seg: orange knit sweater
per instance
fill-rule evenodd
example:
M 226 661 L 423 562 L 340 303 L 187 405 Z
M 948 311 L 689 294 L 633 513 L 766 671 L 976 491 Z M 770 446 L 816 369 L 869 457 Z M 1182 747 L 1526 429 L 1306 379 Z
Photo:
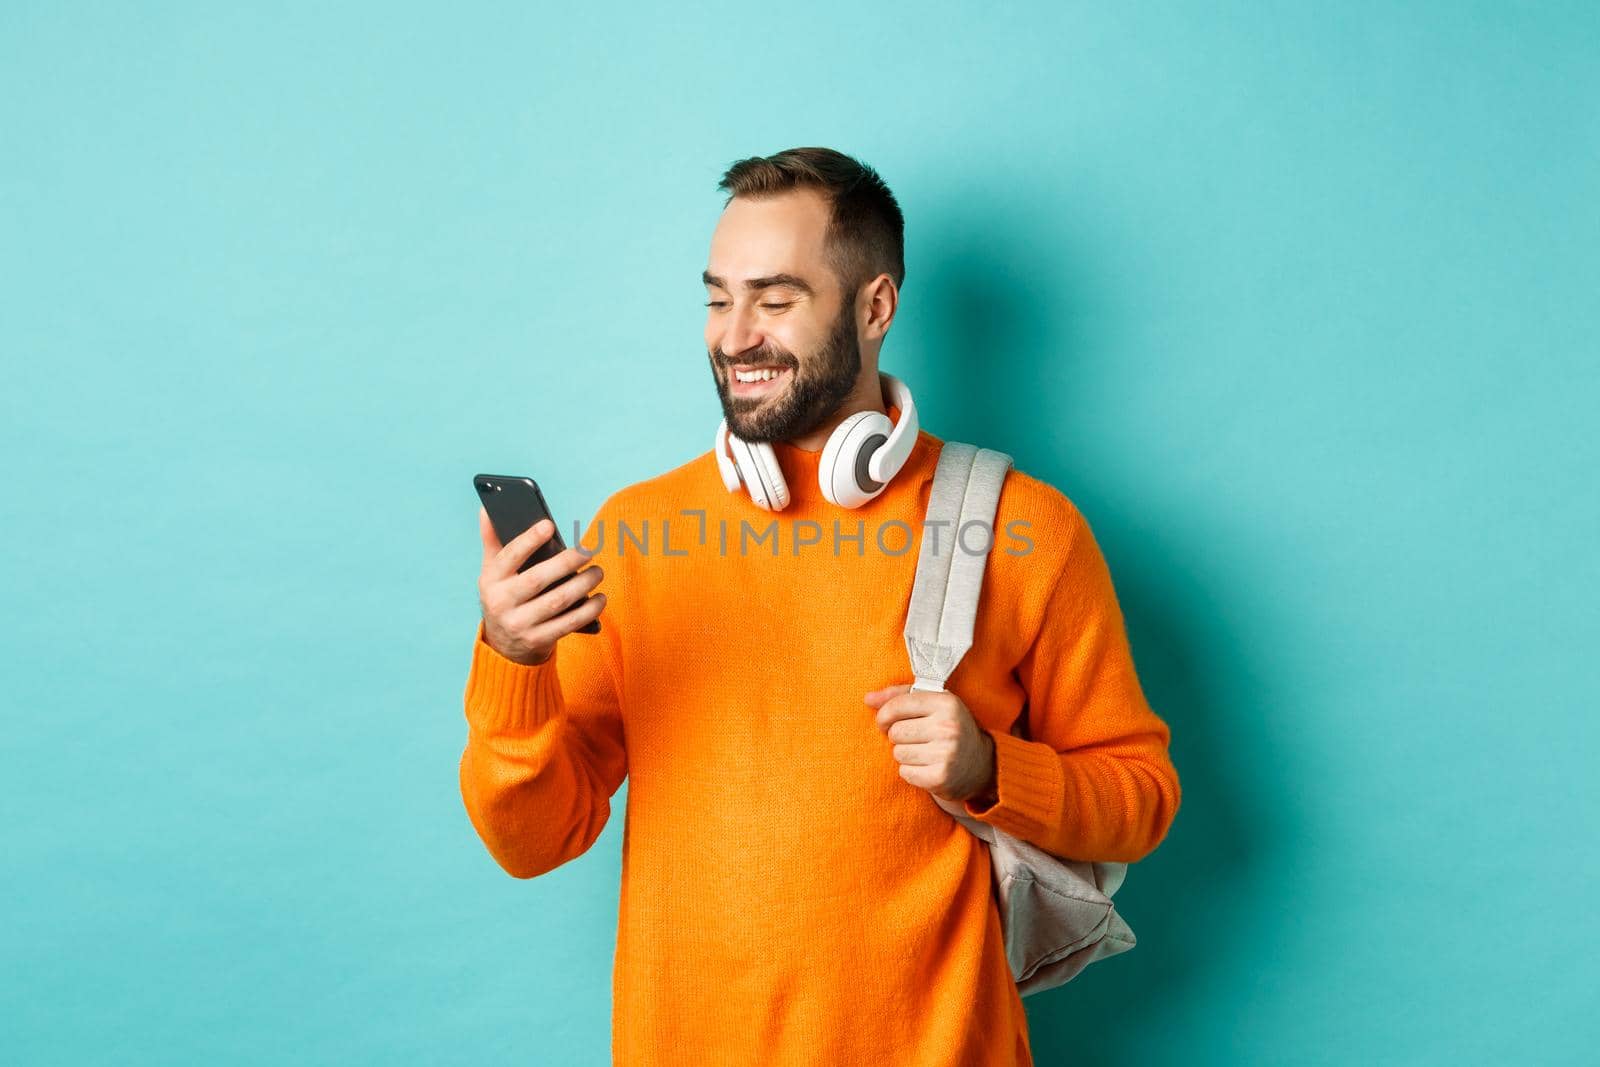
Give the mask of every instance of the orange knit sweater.
M 695 1064 L 777 1067 L 1009 1067 L 1031 1064 L 1026 1016 L 1005 959 L 986 846 L 903 777 L 864 693 L 912 678 L 902 635 L 939 439 L 922 430 L 907 465 L 878 498 L 853 511 L 827 503 L 816 482 L 821 453 L 774 445 L 793 497 L 785 511 L 770 514 L 722 485 L 711 452 L 608 497 L 582 539 L 605 572 L 601 634 L 565 636 L 548 662 L 528 667 L 499 656 L 477 632 L 464 696 L 469 735 L 460 765 L 460 787 L 472 823 L 495 860 L 514 877 L 536 877 L 586 852 L 609 819 L 611 796 L 629 778 L 613 982 L 612 1059 L 625 1067 Z M 996 742 L 998 803 L 971 814 L 1064 857 L 1136 862 L 1163 840 L 1181 801 L 1166 725 L 1149 707 L 1139 685 L 1110 575 L 1085 519 L 1059 490 L 1014 469 L 1002 489 L 972 647 L 947 683 Z M 1027 738 L 1009 731 L 1026 704 Z

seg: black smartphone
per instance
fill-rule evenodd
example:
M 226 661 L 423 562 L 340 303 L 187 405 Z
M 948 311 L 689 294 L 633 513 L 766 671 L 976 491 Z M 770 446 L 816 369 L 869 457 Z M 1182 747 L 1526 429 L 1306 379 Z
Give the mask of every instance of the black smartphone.
M 542 519 L 554 520 L 536 482 L 530 477 L 479 474 L 474 476 L 474 484 L 501 545 L 507 544 Z M 566 548 L 558 524 L 552 536 L 536 549 L 518 569 L 518 574 L 538 563 L 557 555 Z M 598 617 L 572 632 L 594 634 L 601 632 Z M 546 591 L 575 576 L 575 572 L 566 574 L 547 587 Z

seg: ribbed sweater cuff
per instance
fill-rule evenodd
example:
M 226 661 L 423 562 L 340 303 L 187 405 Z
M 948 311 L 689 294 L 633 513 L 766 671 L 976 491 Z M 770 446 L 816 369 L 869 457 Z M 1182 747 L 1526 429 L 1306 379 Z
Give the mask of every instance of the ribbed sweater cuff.
M 1060 755 L 1046 743 L 1021 738 L 1007 732 L 990 731 L 995 745 L 997 802 L 988 808 L 975 809 L 969 801 L 965 803 L 968 815 L 1017 837 L 1034 840 L 1050 836 L 1054 831 L 1065 794 L 1065 775 Z
M 559 647 L 543 663 L 535 665 L 520 664 L 501 655 L 484 640 L 484 625 L 479 619 L 465 694 L 465 714 L 472 728 L 492 732 L 531 732 L 561 714 L 563 706 L 556 663 Z

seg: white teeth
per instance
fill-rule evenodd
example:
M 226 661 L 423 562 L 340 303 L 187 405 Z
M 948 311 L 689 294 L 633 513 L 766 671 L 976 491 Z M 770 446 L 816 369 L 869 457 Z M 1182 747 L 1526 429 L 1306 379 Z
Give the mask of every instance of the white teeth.
M 780 375 L 782 370 L 768 368 L 756 370 L 735 370 L 735 379 L 740 382 L 769 381 Z

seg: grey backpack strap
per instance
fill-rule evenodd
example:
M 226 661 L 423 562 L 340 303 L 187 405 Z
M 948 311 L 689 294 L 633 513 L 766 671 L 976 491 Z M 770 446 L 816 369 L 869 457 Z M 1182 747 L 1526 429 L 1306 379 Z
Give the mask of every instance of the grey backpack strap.
M 904 635 L 915 676 L 913 690 L 940 690 L 972 643 L 975 616 L 987 558 L 995 540 L 994 521 L 1001 487 L 1013 460 L 1008 454 L 950 441 L 941 447 L 933 480 Z M 976 521 L 981 527 L 968 528 Z

